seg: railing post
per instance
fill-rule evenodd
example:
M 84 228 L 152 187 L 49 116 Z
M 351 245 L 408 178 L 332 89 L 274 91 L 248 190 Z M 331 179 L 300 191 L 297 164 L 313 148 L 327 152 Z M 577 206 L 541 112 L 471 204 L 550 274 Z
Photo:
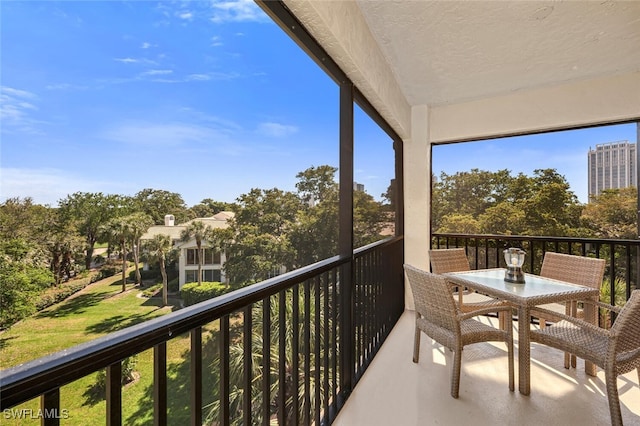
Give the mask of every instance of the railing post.
M 229 351 L 230 339 L 229 330 L 230 322 L 229 315 L 224 315 L 219 319 L 220 334 L 219 347 L 220 367 L 219 388 L 220 414 L 219 425 L 226 426 L 230 424 L 230 405 L 229 401 L 230 397 L 230 374 L 229 370 L 230 366 L 230 358 Z M 266 370 L 265 376 L 268 377 L 269 372 Z M 268 412 L 263 415 L 268 416 Z
M 106 368 L 106 422 L 107 426 L 116 426 L 122 424 L 122 399 L 121 394 L 122 384 L 122 362 L 121 361 L 111 365 Z
M 46 393 L 41 396 L 41 409 L 44 414 L 41 418 L 41 426 L 58 426 L 60 423 L 60 419 L 62 415 L 60 409 L 60 394 L 59 388 L 52 391 Z
M 190 334 L 190 343 L 191 347 L 190 354 L 190 369 L 191 389 L 190 393 L 191 415 L 191 426 L 198 426 L 202 424 L 202 327 L 195 327 Z
M 167 425 L 167 346 L 166 341 L 154 346 L 154 422 L 154 426 Z

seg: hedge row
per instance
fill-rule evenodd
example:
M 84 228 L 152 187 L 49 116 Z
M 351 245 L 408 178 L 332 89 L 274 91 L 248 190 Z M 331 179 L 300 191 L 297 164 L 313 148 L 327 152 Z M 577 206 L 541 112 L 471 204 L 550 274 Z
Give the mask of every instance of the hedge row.
M 59 286 L 48 289 L 40 295 L 39 299 L 35 302 L 36 311 L 40 311 L 57 303 L 62 301 L 68 297 L 81 290 L 90 284 L 96 281 L 100 274 L 95 274 L 90 276 L 68 282 Z
M 184 285 L 181 290 L 181 295 L 185 306 L 189 306 L 224 294 L 228 289 L 226 285 L 219 282 L 202 282 L 200 286 L 198 283 L 189 283 Z

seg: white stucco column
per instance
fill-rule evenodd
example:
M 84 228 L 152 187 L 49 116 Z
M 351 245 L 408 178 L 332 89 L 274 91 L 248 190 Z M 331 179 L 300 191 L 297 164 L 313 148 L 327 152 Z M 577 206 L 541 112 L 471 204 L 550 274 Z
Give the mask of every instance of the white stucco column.
M 185 283 L 185 271 L 186 261 L 185 256 L 186 258 L 185 250 L 181 248 L 179 254 L 178 264 L 179 266 L 179 289 L 181 290 L 182 288 Z
M 411 140 L 404 140 L 403 148 L 404 168 L 404 214 L 405 224 L 404 233 L 405 263 L 424 269 L 429 270 L 429 261 L 428 257 L 430 228 L 430 187 L 431 181 L 429 129 L 429 109 L 427 105 L 412 106 L 411 117 Z M 409 286 L 407 283 L 405 294 L 405 305 L 407 309 L 414 309 L 413 297 Z

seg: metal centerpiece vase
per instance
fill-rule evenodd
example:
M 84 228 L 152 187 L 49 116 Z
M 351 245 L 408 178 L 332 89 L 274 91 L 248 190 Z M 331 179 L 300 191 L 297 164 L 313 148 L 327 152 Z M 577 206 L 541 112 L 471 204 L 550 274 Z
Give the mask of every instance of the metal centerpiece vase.
M 526 252 L 519 248 L 508 248 L 504 250 L 504 256 L 507 267 L 504 280 L 511 283 L 517 283 L 521 284 L 525 283 L 525 277 L 522 268 L 525 258 Z

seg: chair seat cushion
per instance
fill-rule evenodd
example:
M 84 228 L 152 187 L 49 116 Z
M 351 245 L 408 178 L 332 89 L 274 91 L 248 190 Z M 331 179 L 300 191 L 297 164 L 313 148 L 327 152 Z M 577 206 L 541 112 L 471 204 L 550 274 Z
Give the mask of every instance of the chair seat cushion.
M 468 319 L 460 322 L 462 338 L 464 345 L 480 342 L 491 341 L 506 341 L 508 337 L 506 331 L 484 324 L 474 319 Z
M 553 325 L 540 330 L 531 330 L 531 340 L 540 343 L 560 349 L 574 354 L 581 358 L 589 360 L 600 366 L 603 366 L 608 346 L 608 338 L 590 329 L 579 327 L 572 323 L 565 321 L 560 321 Z

